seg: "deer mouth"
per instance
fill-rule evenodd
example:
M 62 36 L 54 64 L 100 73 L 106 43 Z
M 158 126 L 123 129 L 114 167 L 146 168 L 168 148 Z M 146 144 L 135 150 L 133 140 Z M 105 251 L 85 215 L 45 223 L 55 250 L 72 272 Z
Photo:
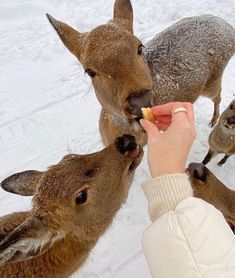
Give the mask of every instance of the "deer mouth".
M 145 107 L 145 108 L 153 106 L 153 92 L 150 90 L 144 90 L 137 92 L 133 92 L 127 97 L 126 102 L 126 111 L 128 115 L 129 119 L 133 119 L 138 121 L 141 117 L 142 119 L 142 113 L 141 108 Z
M 224 124 L 226 128 L 230 129 L 234 129 L 235 127 L 235 115 L 228 117 L 225 122 L 225 124 Z
M 131 172 L 135 170 L 137 168 L 141 161 L 143 156 L 143 150 L 140 145 L 137 145 L 137 147 L 135 151 L 131 154 L 131 156 L 133 159 L 128 169 L 129 172 Z

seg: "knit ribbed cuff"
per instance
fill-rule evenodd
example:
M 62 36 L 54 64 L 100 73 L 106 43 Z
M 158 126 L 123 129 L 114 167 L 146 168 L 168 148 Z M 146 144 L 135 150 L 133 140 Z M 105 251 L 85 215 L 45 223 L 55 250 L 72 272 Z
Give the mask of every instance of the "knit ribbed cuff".
M 153 222 L 164 214 L 170 211 L 175 209 L 179 202 L 189 197 L 193 197 L 193 191 L 190 183 L 186 174 L 169 174 L 154 178 L 143 183 L 142 186 L 144 192 L 148 200 L 148 205 L 150 218 Z

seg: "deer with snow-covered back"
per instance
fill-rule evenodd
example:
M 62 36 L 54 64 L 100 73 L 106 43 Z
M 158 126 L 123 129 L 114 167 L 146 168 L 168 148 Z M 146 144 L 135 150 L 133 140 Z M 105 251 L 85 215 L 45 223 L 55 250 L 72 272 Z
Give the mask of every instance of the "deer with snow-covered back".
M 208 15 L 186 18 L 174 24 L 157 35 L 143 47 L 142 43 L 133 33 L 133 12 L 130 0 L 115 0 L 112 20 L 105 24 L 97 27 L 90 32 L 80 33 L 68 25 L 47 14 L 48 18 L 66 47 L 76 56 L 83 66 L 86 73 L 91 77 L 96 95 L 102 107 L 100 118 L 100 132 L 105 145 L 109 144 L 115 137 L 125 133 L 133 133 L 141 144 L 146 144 L 146 135 L 139 123 L 140 116 L 142 118 L 141 108 L 173 101 L 194 102 L 200 96 L 208 96 L 214 103 L 214 112 L 211 121 L 211 125 L 215 124 L 219 116 L 219 106 L 221 98 L 221 84 L 223 71 L 235 51 L 235 29 L 219 17 Z

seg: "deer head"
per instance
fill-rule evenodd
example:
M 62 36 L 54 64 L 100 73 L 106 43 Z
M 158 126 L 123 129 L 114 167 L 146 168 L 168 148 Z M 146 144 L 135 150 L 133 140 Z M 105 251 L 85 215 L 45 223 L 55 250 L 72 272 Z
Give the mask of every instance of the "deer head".
M 16 193 L 25 195 L 34 194 L 33 201 L 33 207 L 28 218 L 14 230 L 0 239 L 0 264 L 19 261 L 34 257 L 46 251 L 57 242 L 64 239 L 66 236 L 71 235 L 77 238 L 82 246 L 88 249 L 93 246 L 110 224 L 115 214 L 127 197 L 130 185 L 136 168 L 140 163 L 142 156 L 142 149 L 136 142 L 135 137 L 129 135 L 125 135 L 116 139 L 116 141 L 101 151 L 96 153 L 85 155 L 70 154 L 66 156 L 56 165 L 52 166 L 45 172 L 27 171 L 13 175 L 2 182 L 4 189 Z
M 47 14 L 48 19 L 58 34 L 64 44 L 77 58 L 81 63 L 86 73 L 91 77 L 96 95 L 104 110 L 113 113 L 117 116 L 129 120 L 141 117 L 141 107 L 148 107 L 153 105 L 152 92 L 152 82 L 149 68 L 143 57 L 142 52 L 143 47 L 142 43 L 137 37 L 133 35 L 133 13 L 131 4 L 129 0 L 116 0 L 114 6 L 113 19 L 106 24 L 97 27 L 90 32 L 80 33 L 68 25 L 58 20 Z
M 222 114 L 219 120 L 219 124 L 223 126 L 223 127 L 227 129 L 227 131 L 234 134 L 235 132 L 235 100 L 233 100 Z
M 213 205 L 222 212 L 227 222 L 235 233 L 235 191 L 228 188 L 218 179 L 215 176 L 206 166 L 200 163 L 190 163 L 188 169 L 187 169 L 194 192 L 194 196 L 200 198 Z

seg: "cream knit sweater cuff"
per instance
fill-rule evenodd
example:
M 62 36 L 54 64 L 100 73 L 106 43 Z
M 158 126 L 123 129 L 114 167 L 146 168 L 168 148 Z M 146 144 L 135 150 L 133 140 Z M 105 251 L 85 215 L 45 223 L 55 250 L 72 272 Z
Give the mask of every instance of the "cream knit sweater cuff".
M 175 209 L 179 202 L 189 197 L 193 196 L 193 191 L 190 183 L 186 174 L 168 174 L 145 181 L 142 185 L 143 190 L 148 200 L 149 214 L 152 221 L 154 221 L 161 216 L 166 213 L 170 211 Z

